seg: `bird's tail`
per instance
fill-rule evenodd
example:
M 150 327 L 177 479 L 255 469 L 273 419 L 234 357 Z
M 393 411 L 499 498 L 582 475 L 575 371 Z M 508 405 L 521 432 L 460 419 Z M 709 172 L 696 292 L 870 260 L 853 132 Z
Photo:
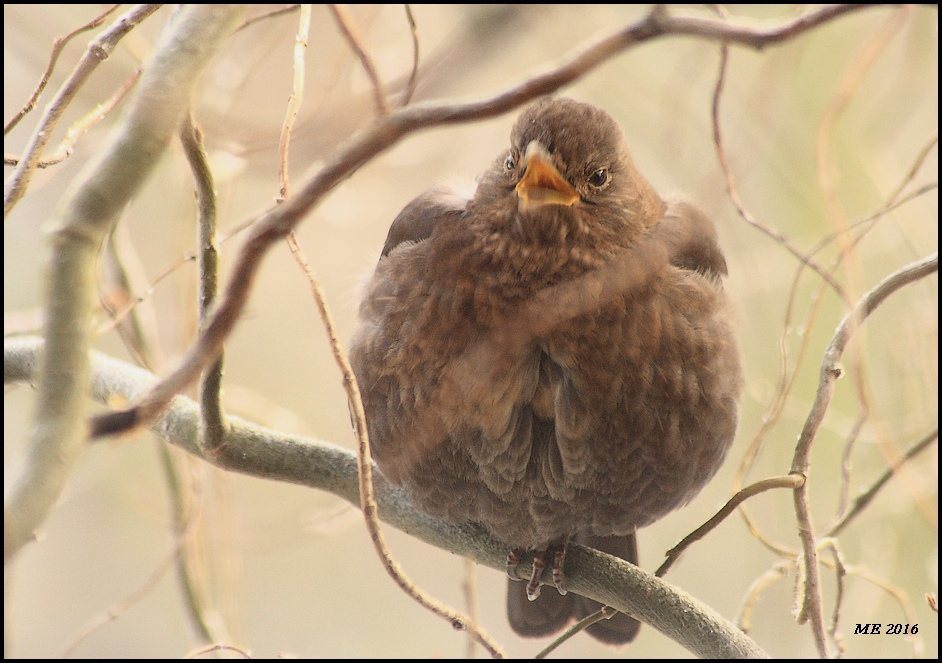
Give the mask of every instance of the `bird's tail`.
M 514 631 L 524 637 L 543 637 L 552 635 L 561 630 L 574 618 L 579 620 L 603 608 L 601 603 L 570 593 L 562 595 L 547 586 L 537 599 L 531 602 L 527 596 L 526 583 L 521 581 L 508 581 L 507 608 L 509 621 Z M 634 639 L 640 627 L 640 622 L 619 612 L 609 619 L 598 622 L 587 629 L 588 633 L 597 640 L 614 645 L 626 644 Z M 629 535 L 601 537 L 582 534 L 576 536 L 574 542 L 614 555 L 637 566 L 638 558 L 635 533 Z
M 631 642 L 638 633 L 641 623 L 623 613 L 618 613 L 609 619 L 600 621 L 587 628 L 587 632 L 596 639 L 607 644 L 619 645 Z M 585 535 L 577 535 L 575 539 L 576 543 L 607 553 L 625 560 L 638 566 L 638 553 L 635 533 L 624 536 L 610 536 L 604 537 Z M 597 602 L 574 594 L 575 604 L 575 618 L 579 620 L 601 609 L 603 605 Z

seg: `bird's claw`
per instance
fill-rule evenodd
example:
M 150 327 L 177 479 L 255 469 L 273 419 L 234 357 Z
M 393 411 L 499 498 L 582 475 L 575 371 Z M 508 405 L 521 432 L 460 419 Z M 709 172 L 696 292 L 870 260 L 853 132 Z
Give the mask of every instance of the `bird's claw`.
M 531 575 L 526 587 L 527 596 L 530 601 L 534 601 L 538 598 L 541 589 L 540 582 L 542 574 L 546 566 L 545 557 L 546 551 L 540 551 L 534 554 L 533 569 Z
M 532 570 L 526 586 L 527 595 L 530 601 L 534 601 L 540 595 L 542 575 L 547 565 L 546 559 L 552 549 L 557 546 L 551 544 L 546 549 L 535 551 Z M 563 570 L 568 541 L 554 552 L 551 570 L 554 585 L 561 595 L 566 595 L 567 591 L 563 586 L 565 575 Z M 506 572 L 511 579 L 516 581 L 521 579 L 517 574 L 517 569 L 525 551 L 521 549 L 514 549 L 507 555 Z
M 554 557 L 554 561 L 552 569 L 552 575 L 555 587 L 561 595 L 566 595 L 567 591 L 563 586 L 565 575 L 563 570 L 565 559 L 568 540 L 560 550 L 556 551 Z
M 516 574 L 516 570 L 524 553 L 523 549 L 513 549 L 507 556 L 506 565 L 506 572 L 509 578 L 514 581 L 519 581 L 522 579 Z

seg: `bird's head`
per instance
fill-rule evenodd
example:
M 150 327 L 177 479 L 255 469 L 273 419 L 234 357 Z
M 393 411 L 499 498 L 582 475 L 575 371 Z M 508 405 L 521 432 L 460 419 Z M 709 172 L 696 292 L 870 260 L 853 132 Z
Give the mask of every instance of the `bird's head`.
M 482 179 L 475 197 L 479 209 L 492 211 L 483 217 L 495 222 L 493 228 L 505 241 L 575 251 L 612 249 L 630 244 L 645 230 L 656 225 L 663 215 L 665 206 L 659 195 L 633 165 L 623 132 L 609 114 L 593 105 L 566 98 L 554 98 L 540 101 L 528 107 L 519 117 L 512 130 L 510 148 L 499 157 Z

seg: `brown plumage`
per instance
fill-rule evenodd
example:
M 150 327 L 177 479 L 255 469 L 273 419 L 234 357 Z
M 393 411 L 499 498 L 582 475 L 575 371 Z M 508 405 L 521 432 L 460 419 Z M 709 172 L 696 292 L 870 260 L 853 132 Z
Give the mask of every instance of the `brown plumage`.
M 572 539 L 637 563 L 634 532 L 692 499 L 720 467 L 735 434 L 741 385 L 739 361 L 721 282 L 727 268 L 711 222 L 688 203 L 665 203 L 635 168 L 620 128 L 604 110 L 568 99 L 548 99 L 526 108 L 513 128 L 510 146 L 482 176 L 471 200 L 440 187 L 413 199 L 394 221 L 362 304 L 350 355 L 363 398 L 374 459 L 388 479 L 405 488 L 419 509 L 454 522 L 479 521 L 512 549 L 542 552 Z M 509 584 L 508 613 L 513 629 L 525 636 L 548 635 L 600 606 L 582 597 L 547 592 L 534 603 L 538 578 Z M 620 644 L 634 638 L 639 623 L 622 614 L 589 627 L 593 637 Z

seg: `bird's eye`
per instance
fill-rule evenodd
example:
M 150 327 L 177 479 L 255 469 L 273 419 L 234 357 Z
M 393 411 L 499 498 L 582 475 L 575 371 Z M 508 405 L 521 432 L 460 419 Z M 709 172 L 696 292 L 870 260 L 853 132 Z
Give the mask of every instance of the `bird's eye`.
M 506 159 L 504 163 L 505 170 L 510 171 L 514 170 L 516 166 L 516 161 L 513 154 L 509 154 Z
M 587 181 L 593 188 L 599 188 L 607 184 L 610 178 L 609 172 L 607 168 L 600 168 L 591 174 Z

